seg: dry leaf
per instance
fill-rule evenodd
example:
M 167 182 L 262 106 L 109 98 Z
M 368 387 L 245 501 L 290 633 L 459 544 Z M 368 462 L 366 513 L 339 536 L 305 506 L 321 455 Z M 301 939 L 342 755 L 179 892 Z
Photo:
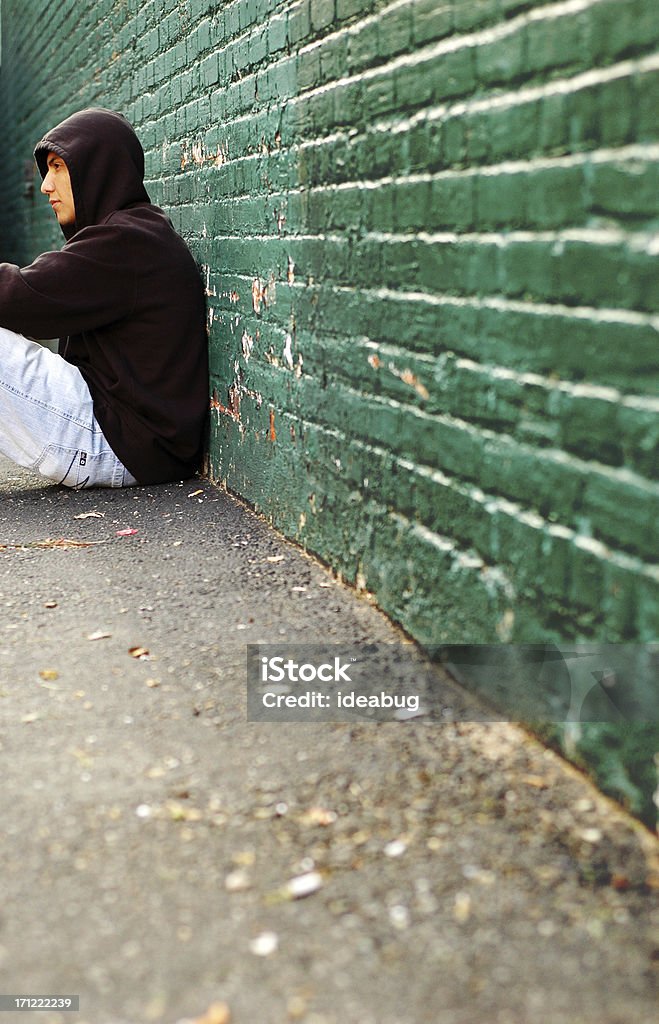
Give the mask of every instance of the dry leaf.
M 215 1002 L 208 1007 L 204 1014 L 200 1017 L 190 1020 L 188 1024 L 230 1024 L 231 1016 L 230 1009 L 226 1003 L 222 1002 Z
M 101 630 L 90 633 L 87 637 L 87 641 L 94 641 L 107 638 L 110 638 L 112 634 Z
M 58 678 L 59 674 L 57 670 L 53 669 L 46 669 L 39 671 L 39 675 L 42 679 L 47 680 L 54 680 Z
M 68 538 L 47 538 L 41 541 L 30 542 L 25 545 L 12 545 L 15 547 L 30 547 L 43 549 L 60 548 L 64 549 L 71 548 L 92 546 L 92 544 L 101 542 L 80 541 Z
M 127 651 L 133 658 L 140 659 L 144 659 L 148 658 L 149 654 L 148 649 L 140 646 L 132 647 Z
M 301 823 L 305 825 L 318 825 L 327 826 L 336 821 L 337 817 L 336 813 L 319 806 L 313 806 L 301 817 Z
M 199 495 L 203 494 L 203 489 L 199 489 L 194 491 L 189 494 L 188 495 L 189 498 L 195 497 Z
M 96 511 L 91 511 L 82 513 L 72 517 L 77 520 L 83 520 L 89 518 L 101 518 L 105 516 L 105 513 L 100 512 Z
M 116 530 L 116 535 L 121 537 L 128 536 L 132 536 L 138 533 L 138 530 L 134 528 L 127 528 L 117 531 Z

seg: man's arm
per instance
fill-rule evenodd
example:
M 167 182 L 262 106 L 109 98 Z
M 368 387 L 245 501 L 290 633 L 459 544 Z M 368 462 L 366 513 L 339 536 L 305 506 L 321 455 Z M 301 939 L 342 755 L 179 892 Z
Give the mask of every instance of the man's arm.
M 43 339 L 74 334 L 102 327 L 129 314 L 134 306 L 136 277 L 125 233 L 118 227 L 107 224 L 86 228 L 61 250 L 40 255 L 32 264 L 23 268 L 10 264 L 0 264 L 0 326 L 36 339 Z

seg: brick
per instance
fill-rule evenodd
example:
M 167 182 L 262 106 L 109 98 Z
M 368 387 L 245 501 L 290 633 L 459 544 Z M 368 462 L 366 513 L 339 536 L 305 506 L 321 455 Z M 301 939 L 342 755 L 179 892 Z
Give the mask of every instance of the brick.
M 435 0 L 416 0 L 412 9 L 413 24 L 412 29 L 413 42 L 418 45 L 442 38 L 450 34 L 453 29 L 453 11 L 454 5 L 446 0 L 442 2 Z
M 590 208 L 593 213 L 619 217 L 648 218 L 654 216 L 656 207 L 656 197 L 659 192 L 659 163 L 644 159 L 642 155 L 634 158 L 608 163 L 591 164 L 588 170 L 588 196 Z
M 644 0 L 632 0 L 622 5 L 610 0 L 596 4 L 588 13 L 588 17 L 583 19 L 586 45 L 594 63 L 605 62 L 635 54 L 656 45 L 659 40 L 659 30 L 657 26 L 656 10 Z
M 282 14 L 269 20 L 267 27 L 267 50 L 269 55 L 277 53 L 286 47 L 288 24 L 286 15 Z
M 366 67 L 373 62 L 378 47 L 378 26 L 376 20 L 370 20 L 358 25 L 356 29 L 349 34 L 347 48 L 347 61 L 348 69 L 353 72 Z
M 379 57 L 384 58 L 407 51 L 411 46 L 413 7 L 407 5 L 384 11 L 378 20 L 378 45 L 377 52 Z
M 623 471 L 618 474 L 614 472 L 608 474 L 591 472 L 587 479 L 583 501 L 583 516 L 593 524 L 596 535 L 634 553 L 657 549 L 656 512 L 658 493 L 657 487 L 636 479 Z
M 580 166 L 556 166 L 526 173 L 527 209 L 525 223 L 541 230 L 571 226 L 578 226 L 587 220 L 586 186 L 584 180 L 584 168 Z
M 471 0 L 469 4 L 459 3 L 454 3 L 454 20 L 455 28 L 459 31 L 464 32 L 478 28 L 495 21 L 499 13 L 497 0 Z
M 598 138 L 603 146 L 619 146 L 632 141 L 634 137 L 634 92 L 631 81 L 624 80 L 601 84 L 598 92 L 598 119 L 600 127 Z
M 440 230 L 445 228 L 453 230 L 466 231 L 473 227 L 475 220 L 474 182 L 472 177 L 442 176 L 433 180 L 430 189 L 430 195 L 426 211 L 426 221 L 429 228 Z
M 288 41 L 291 46 L 294 47 L 308 40 L 311 34 L 311 24 L 309 6 L 309 0 L 301 0 L 290 9 L 288 13 Z
M 336 19 L 341 22 L 364 16 L 370 13 L 373 7 L 373 0 L 336 0 Z
M 320 81 L 323 83 L 340 78 L 346 75 L 347 69 L 347 41 L 345 36 L 336 36 L 322 45 L 320 55 Z
M 313 0 L 310 5 L 311 23 L 312 29 L 316 32 L 320 32 L 327 29 L 332 25 L 335 15 L 335 0 Z
M 520 77 L 524 66 L 525 52 L 525 34 L 523 30 L 519 29 L 489 43 L 485 43 L 475 48 L 475 54 L 476 74 L 478 81 L 486 85 L 508 83 Z
M 437 62 L 436 70 L 427 69 L 432 75 L 434 82 L 434 101 L 438 102 L 470 93 L 474 89 L 476 82 L 474 63 L 474 48 L 468 47 L 443 54 Z
M 526 43 L 524 64 L 527 73 L 534 76 L 558 68 L 580 68 L 588 65 L 588 51 L 584 43 L 582 21 L 571 13 L 566 16 L 546 18 L 529 22 L 526 31 Z
M 405 65 L 396 69 L 394 76 L 395 100 L 399 109 L 406 110 L 411 110 L 423 105 L 429 105 L 433 98 L 436 88 L 436 83 L 432 75 L 428 73 L 428 69 L 423 65 Z
M 527 221 L 527 204 L 531 205 L 527 198 L 528 184 L 528 175 L 523 173 L 490 175 L 482 173 L 475 181 L 475 202 L 477 213 L 476 220 L 479 230 L 492 230 L 502 227 L 510 228 L 523 227 Z

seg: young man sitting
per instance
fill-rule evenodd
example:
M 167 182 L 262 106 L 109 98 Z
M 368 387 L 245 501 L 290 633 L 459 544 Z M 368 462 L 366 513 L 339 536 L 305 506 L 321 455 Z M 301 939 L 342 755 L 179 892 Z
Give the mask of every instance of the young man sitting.
M 105 109 L 86 109 L 71 116 L 45 135 L 34 151 L 42 186 L 67 241 L 61 250 L 43 254 L 26 268 L 0 263 L 0 453 L 47 478 L 73 488 L 150 484 L 192 476 L 200 463 L 208 404 L 208 365 L 203 286 L 194 258 L 162 210 L 152 204 L 144 185 L 144 153 L 134 130 L 122 115 Z M 58 355 L 31 340 L 59 338 Z

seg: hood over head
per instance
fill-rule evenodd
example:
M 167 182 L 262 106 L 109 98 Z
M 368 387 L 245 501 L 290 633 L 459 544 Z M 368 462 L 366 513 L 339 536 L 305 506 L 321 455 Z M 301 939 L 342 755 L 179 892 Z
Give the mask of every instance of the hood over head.
M 76 215 L 75 224 L 61 228 L 67 240 L 82 228 L 99 223 L 112 213 L 137 203 L 151 203 L 143 183 L 144 171 L 144 152 L 132 126 L 122 114 L 102 108 L 89 108 L 73 114 L 48 132 L 36 146 L 34 154 L 42 180 L 48 172 L 47 159 L 49 152 L 57 153 L 65 161 L 70 175 Z

